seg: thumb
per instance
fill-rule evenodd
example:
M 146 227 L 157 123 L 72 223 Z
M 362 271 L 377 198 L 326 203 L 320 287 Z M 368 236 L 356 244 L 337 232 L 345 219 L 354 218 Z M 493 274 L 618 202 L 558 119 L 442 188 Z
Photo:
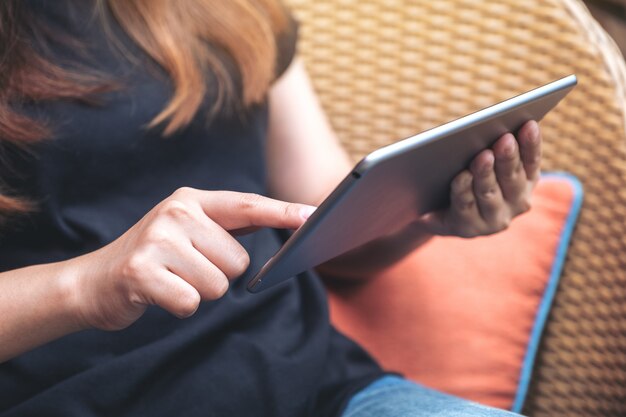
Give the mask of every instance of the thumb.
M 446 235 L 446 214 L 445 210 L 439 210 L 422 215 L 417 222 L 423 227 L 425 231 L 433 235 Z

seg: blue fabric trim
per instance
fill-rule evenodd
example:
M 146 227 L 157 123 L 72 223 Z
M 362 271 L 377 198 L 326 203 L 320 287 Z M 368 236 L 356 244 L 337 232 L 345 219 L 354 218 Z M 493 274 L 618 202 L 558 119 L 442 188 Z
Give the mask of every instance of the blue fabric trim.
M 365 388 L 366 389 L 383 387 L 392 385 L 407 384 L 405 383 L 414 384 L 404 378 L 396 375 L 386 375 L 376 380 Z
M 574 191 L 572 203 L 566 222 L 563 227 L 554 262 L 544 294 L 539 306 L 529 341 L 525 357 L 522 366 L 520 378 L 516 395 L 512 408 L 512 412 L 521 413 L 531 380 L 532 372 L 543 330 L 549 314 L 557 288 L 565 259 L 571 236 L 576 224 L 577 219 L 583 202 L 583 187 L 580 181 L 574 176 L 567 173 L 556 172 L 542 175 L 542 178 L 561 178 L 568 181 Z
M 486 406 L 434 390 L 397 376 L 385 376 L 356 393 L 350 400 L 347 406 L 340 416 L 345 417 L 387 417 L 410 416 L 434 417 L 449 416 L 484 417 L 520 417 L 519 415 L 507 411 Z

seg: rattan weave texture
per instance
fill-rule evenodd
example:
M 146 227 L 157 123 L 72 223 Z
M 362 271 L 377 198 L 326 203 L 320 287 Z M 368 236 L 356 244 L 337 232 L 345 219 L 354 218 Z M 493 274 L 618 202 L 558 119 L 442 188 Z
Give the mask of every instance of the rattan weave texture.
M 565 75 L 576 72 L 580 85 L 542 123 L 545 140 L 544 169 L 571 171 L 582 180 L 587 196 L 567 259 L 562 280 L 542 344 L 525 412 L 534 416 L 626 416 L 626 160 L 624 63 L 614 46 L 577 0 L 287 0 L 301 23 L 300 55 L 304 58 L 326 111 L 344 144 L 356 158 L 377 147 L 402 138 Z

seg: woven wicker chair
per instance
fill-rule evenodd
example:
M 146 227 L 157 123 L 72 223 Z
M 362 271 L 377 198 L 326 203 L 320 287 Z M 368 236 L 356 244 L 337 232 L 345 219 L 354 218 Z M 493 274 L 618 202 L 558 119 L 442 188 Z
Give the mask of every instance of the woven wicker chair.
M 291 0 L 287 1 L 301 23 L 300 55 L 304 57 L 317 90 L 336 131 L 355 159 L 393 139 L 400 139 L 570 73 L 577 73 L 580 85 L 542 124 L 545 140 L 544 169 L 569 171 L 581 179 L 586 190 L 585 201 L 541 348 L 524 413 L 534 416 L 626 416 L 626 68 L 618 49 L 578 0 Z

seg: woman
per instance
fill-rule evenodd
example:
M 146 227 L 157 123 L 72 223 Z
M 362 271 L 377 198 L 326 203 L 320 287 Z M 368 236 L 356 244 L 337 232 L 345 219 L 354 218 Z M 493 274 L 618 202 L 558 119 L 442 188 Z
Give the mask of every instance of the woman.
M 295 27 L 276 0 L 56 0 L 4 0 L 0 5 L 2 171 L 0 273 L 0 416 L 184 415 L 188 416 L 407 415 L 492 415 L 507 414 L 448 397 L 385 374 L 361 348 L 330 327 L 323 287 L 312 272 L 254 296 L 244 290 L 250 275 L 282 244 L 274 232 L 264 227 L 297 229 L 350 168 L 350 163 L 324 117 L 301 64 L 294 59 Z M 403 256 L 435 233 L 469 237 L 497 232 L 529 207 L 529 195 L 539 175 L 540 134 L 535 122 L 529 122 L 516 137 L 507 133 L 492 149 L 483 151 L 453 182 L 449 209 L 417 218 L 409 229 L 358 249 L 321 267 L 331 279 L 365 279 Z

